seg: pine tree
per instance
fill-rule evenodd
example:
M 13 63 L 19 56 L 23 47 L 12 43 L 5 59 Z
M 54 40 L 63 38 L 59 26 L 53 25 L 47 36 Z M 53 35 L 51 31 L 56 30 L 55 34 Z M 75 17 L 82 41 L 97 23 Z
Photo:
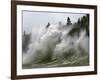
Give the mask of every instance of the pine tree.
M 49 28 L 50 24 L 48 21 L 48 25 L 47 23 L 46 28 Z
M 67 26 L 72 25 L 70 18 L 68 16 L 67 21 Z
M 80 26 L 81 22 L 80 18 L 79 17 L 77 24 L 78 23 Z
M 22 45 L 23 52 L 25 52 L 26 53 L 28 49 L 28 47 L 31 41 L 31 33 L 27 34 L 24 30 L 23 40 Z

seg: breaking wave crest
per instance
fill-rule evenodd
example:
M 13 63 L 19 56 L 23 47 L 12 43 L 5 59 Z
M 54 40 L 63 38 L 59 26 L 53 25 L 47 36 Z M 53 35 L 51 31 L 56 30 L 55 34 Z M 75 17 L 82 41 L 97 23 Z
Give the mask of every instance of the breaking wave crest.
M 40 27 L 40 29 L 36 32 L 32 32 L 31 38 L 32 36 L 31 42 L 28 47 L 30 48 L 28 49 L 27 53 L 23 53 L 23 68 L 36 68 L 41 67 L 39 68 L 46 67 L 59 67 L 76 66 L 84 66 L 89 65 L 89 36 L 86 35 L 86 30 L 84 29 L 80 30 L 80 31 L 77 35 L 75 32 L 74 36 L 72 36 L 69 34 L 72 29 L 73 29 L 73 25 L 69 26 L 63 25 L 65 24 L 59 25 L 61 24 L 54 24 L 56 25 L 51 25 L 47 28 L 43 27 L 44 26 Z

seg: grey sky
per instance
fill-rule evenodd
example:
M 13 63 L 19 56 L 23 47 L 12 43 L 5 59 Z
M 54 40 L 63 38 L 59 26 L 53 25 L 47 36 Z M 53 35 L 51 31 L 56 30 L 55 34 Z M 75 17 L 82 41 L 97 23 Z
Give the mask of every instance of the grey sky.
M 67 17 L 70 17 L 72 23 L 77 21 L 78 19 L 79 18 L 80 18 L 86 14 L 71 13 L 62 13 L 48 12 L 42 12 L 28 11 L 23 11 L 23 15 L 22 13 L 23 19 L 23 30 L 25 30 L 27 32 L 31 32 L 32 29 L 36 30 L 36 28 L 39 28 L 41 26 L 46 26 L 48 22 L 52 24 L 55 24 L 59 22 L 60 20 L 62 23 L 66 23 L 67 19 Z

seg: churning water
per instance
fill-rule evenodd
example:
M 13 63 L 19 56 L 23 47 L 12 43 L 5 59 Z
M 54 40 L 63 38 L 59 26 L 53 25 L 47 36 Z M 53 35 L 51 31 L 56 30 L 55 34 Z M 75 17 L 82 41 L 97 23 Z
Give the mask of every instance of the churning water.
M 76 66 L 85 66 L 89 65 L 89 38 L 86 34 L 86 30 L 80 30 L 79 35 L 75 34 L 74 36 L 70 36 L 69 33 L 73 28 L 73 25 L 69 26 L 67 26 L 63 24 L 51 24 L 48 28 L 42 27 L 44 26 L 40 27 L 37 31 L 32 32 L 31 38 L 31 42 L 28 47 L 30 48 L 28 49 L 27 53 L 23 53 L 23 68 L 37 68 L 40 67 L 38 68 L 46 67 L 44 68 L 49 67 L 59 67 Z

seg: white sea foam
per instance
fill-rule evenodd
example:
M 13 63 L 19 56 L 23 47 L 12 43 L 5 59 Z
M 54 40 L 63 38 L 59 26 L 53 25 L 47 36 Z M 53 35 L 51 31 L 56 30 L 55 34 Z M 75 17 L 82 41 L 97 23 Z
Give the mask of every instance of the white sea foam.
M 48 54 L 48 52 L 49 48 L 52 52 L 51 54 L 53 55 L 52 58 L 53 59 L 57 57 L 57 56 L 61 56 L 58 58 L 62 58 L 63 57 L 62 53 L 66 51 L 66 53 L 69 49 L 73 48 L 79 52 L 80 54 L 80 51 L 79 46 L 80 46 L 86 51 L 88 51 L 88 47 L 90 47 L 86 45 L 89 43 L 89 39 L 86 35 L 86 31 L 84 30 L 82 30 L 79 34 L 81 35 L 79 36 L 76 35 L 72 37 L 67 34 L 71 31 L 71 28 L 72 30 L 73 26 L 68 26 L 61 24 L 63 25 L 56 24 L 54 25 L 50 25 L 49 28 L 45 29 L 47 28 L 41 26 L 36 32 L 32 32 L 32 41 L 29 46 L 29 51 L 28 49 L 27 54 L 24 54 L 23 57 L 23 64 L 33 64 L 37 62 L 35 61 L 39 61 Z

